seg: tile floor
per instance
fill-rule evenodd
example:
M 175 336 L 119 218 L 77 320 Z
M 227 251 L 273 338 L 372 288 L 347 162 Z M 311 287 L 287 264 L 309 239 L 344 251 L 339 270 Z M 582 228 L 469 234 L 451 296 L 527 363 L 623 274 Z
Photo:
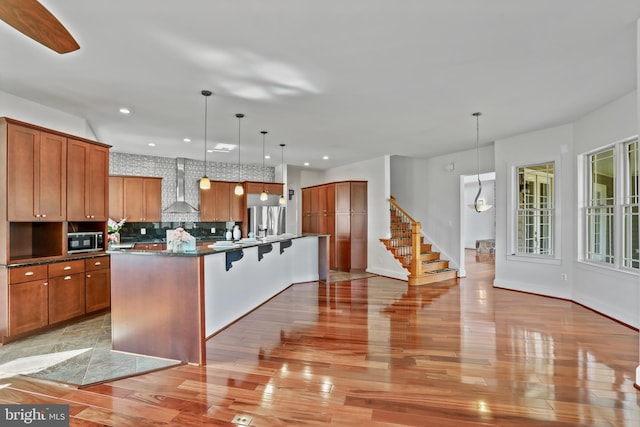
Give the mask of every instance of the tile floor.
M 107 314 L 86 320 L 19 341 L 0 346 L 0 377 L 20 374 L 84 386 L 182 364 L 178 361 L 140 356 L 111 351 L 111 325 L 110 314 Z

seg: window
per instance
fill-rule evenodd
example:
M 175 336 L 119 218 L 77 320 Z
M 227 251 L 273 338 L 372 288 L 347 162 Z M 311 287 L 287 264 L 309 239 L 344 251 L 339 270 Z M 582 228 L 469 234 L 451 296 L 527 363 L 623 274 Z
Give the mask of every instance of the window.
M 586 259 L 610 264 L 614 264 L 614 252 L 613 248 L 615 192 L 615 173 L 614 148 L 588 155 L 590 175 L 589 180 L 589 196 L 586 209 L 587 241 Z
M 640 202 L 639 177 L 639 143 L 636 139 L 635 141 L 625 144 L 625 187 L 624 191 L 625 195 L 623 208 L 624 212 L 624 251 L 623 266 L 636 269 L 640 268 L 640 249 L 639 220 L 640 216 L 639 207 Z
M 532 254 L 550 256 L 554 255 L 555 194 L 554 187 L 554 162 L 525 166 L 516 168 L 518 191 L 518 203 L 516 213 L 517 222 L 516 243 L 516 254 Z
M 615 268 L 640 269 L 640 248 L 639 223 L 640 215 L 639 204 L 640 200 L 639 179 L 639 146 L 638 139 L 627 140 L 593 153 L 586 155 L 586 171 L 587 195 L 584 210 L 585 238 L 584 260 L 604 264 Z

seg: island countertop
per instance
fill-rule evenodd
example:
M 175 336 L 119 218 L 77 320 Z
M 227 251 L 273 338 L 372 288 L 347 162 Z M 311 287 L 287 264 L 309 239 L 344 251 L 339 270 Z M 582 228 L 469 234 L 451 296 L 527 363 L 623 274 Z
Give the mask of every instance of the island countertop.
M 162 256 L 177 256 L 188 257 L 201 256 L 248 248 L 257 246 L 261 246 L 313 236 L 322 237 L 328 237 L 328 235 L 318 234 L 304 234 L 300 235 L 285 235 L 263 239 L 231 241 L 221 240 L 206 246 L 196 246 L 195 250 L 178 251 L 174 251 L 167 249 L 162 250 L 152 249 L 141 249 L 124 247 L 106 250 L 107 254 L 120 254 L 124 253 L 145 255 Z M 211 247 L 213 245 L 217 247 Z
M 205 340 L 220 331 L 294 283 L 327 279 L 329 236 L 303 235 L 219 248 L 198 247 L 195 251 L 182 252 L 124 249 L 107 251 L 111 255 L 112 325 L 112 338 L 114 350 L 180 360 L 185 362 L 203 365 L 206 359 Z

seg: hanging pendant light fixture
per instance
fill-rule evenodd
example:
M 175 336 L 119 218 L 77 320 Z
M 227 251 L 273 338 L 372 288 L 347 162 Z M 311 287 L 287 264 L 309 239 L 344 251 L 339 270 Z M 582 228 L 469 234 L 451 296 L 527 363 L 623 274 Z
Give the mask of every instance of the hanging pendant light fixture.
M 240 124 L 241 120 L 245 115 L 241 113 L 238 113 L 235 115 L 238 119 L 238 181 L 235 187 L 234 191 L 235 195 L 242 196 L 244 193 L 244 189 L 240 181 L 241 170 L 240 153 Z
M 261 133 L 263 136 L 263 151 L 262 158 L 263 166 L 262 164 L 263 180 L 263 190 L 260 195 L 260 197 L 259 197 L 261 201 L 267 201 L 268 197 L 268 195 L 265 189 L 265 137 L 268 132 L 263 130 Z
M 206 174 L 207 166 L 207 109 L 208 99 L 212 94 L 212 92 L 208 90 L 202 90 L 201 93 L 205 98 L 205 115 L 204 124 L 205 122 L 204 129 L 204 175 L 200 180 L 199 185 L 200 189 L 205 190 L 210 189 L 211 185 L 210 181 Z
M 284 192 L 284 154 L 283 155 L 285 144 L 280 144 L 281 150 L 281 180 L 283 185 L 282 187 L 282 191 Z M 286 197 L 285 199 L 284 193 L 280 195 L 279 202 L 280 205 L 285 205 L 286 203 Z
M 472 114 L 476 119 L 476 144 L 477 168 L 478 192 L 474 200 L 474 203 L 467 206 L 479 213 L 491 209 L 492 205 L 485 203 L 485 199 L 480 197 L 482 189 L 482 185 L 480 177 L 479 158 L 479 118 L 482 114 L 481 112 L 477 112 Z

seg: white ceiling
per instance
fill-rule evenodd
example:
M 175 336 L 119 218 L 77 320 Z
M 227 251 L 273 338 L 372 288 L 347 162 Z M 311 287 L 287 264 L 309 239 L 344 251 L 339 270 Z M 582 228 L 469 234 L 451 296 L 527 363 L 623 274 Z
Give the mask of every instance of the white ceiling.
M 237 111 L 247 115 L 242 122 L 242 163 L 261 163 L 262 141 L 259 131 L 267 129 L 266 146 L 272 157 L 266 164 L 280 164 L 280 144 L 285 143 L 285 162 L 297 165 L 309 160 L 310 167 L 322 169 L 387 154 L 426 157 L 475 148 L 477 127 L 472 113 L 480 110 L 480 144 L 540 128 L 567 123 L 635 89 L 636 85 L 636 22 L 640 15 L 640 0 L 340 0 L 309 1 L 305 0 L 193 0 L 181 2 L 163 0 L 41 1 L 68 28 L 82 48 L 62 56 L 41 46 L 0 21 L 0 90 L 86 118 L 100 141 L 113 145 L 113 151 L 199 159 L 204 158 L 204 88 L 216 93 L 209 100 L 208 145 L 218 142 L 237 143 L 238 132 Z M 237 162 L 237 153 L 207 155 L 211 161 Z M 124 105 L 133 112 L 127 117 L 117 112 Z

